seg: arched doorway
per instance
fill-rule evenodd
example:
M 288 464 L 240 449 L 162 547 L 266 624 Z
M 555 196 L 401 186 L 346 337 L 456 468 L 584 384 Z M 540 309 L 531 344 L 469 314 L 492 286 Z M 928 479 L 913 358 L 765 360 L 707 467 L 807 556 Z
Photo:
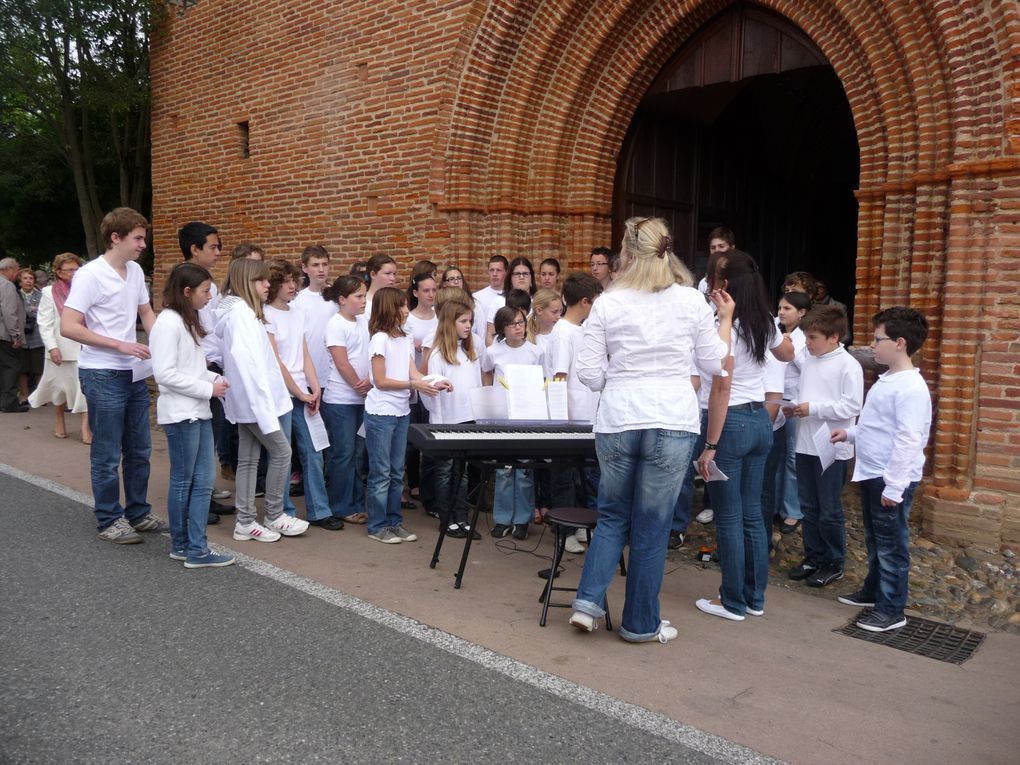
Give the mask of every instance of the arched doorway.
M 738 245 L 757 257 L 767 282 L 775 294 L 785 273 L 804 269 L 826 280 L 833 296 L 852 307 L 854 294 L 857 216 L 855 193 L 859 180 L 859 148 L 849 102 L 834 69 L 808 37 L 782 17 L 739 3 L 708 23 L 682 47 L 656 78 L 638 107 L 619 158 L 613 213 L 614 241 L 619 241 L 623 220 L 633 215 L 658 215 L 670 220 L 679 253 L 697 275 L 705 270 L 708 231 L 719 225 L 733 229 Z

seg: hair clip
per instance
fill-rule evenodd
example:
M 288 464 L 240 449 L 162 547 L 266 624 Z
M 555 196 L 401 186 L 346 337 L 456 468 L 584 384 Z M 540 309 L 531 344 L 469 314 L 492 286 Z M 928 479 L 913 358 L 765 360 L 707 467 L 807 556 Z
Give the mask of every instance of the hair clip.
M 671 236 L 663 236 L 660 240 L 657 255 L 660 258 L 664 258 L 666 253 L 673 251 L 673 242 Z

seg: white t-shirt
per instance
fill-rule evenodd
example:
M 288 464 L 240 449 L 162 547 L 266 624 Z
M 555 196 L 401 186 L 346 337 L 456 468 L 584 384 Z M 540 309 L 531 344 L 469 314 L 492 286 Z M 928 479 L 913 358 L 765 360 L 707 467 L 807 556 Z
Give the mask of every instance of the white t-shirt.
M 367 321 L 364 316 L 358 316 L 351 322 L 338 313 L 328 321 L 325 334 L 325 342 L 327 349 L 337 347 L 345 349 L 349 362 L 360 380 L 369 376 L 369 357 L 368 353 L 369 337 Z M 323 402 L 331 404 L 365 405 L 365 397 L 354 390 L 341 376 L 335 365 L 331 363 L 329 379 L 323 393 Z
M 734 361 L 729 406 L 752 402 L 763 402 L 765 397 L 764 379 L 765 375 L 765 363 L 758 363 L 744 344 L 738 333 L 738 322 L 734 321 L 732 333 L 732 346 Z M 768 343 L 769 351 L 782 343 L 784 339 L 775 327 L 770 325 L 772 333 Z
M 551 379 L 557 370 L 553 369 L 554 356 L 551 348 L 553 335 L 555 327 L 563 321 L 558 321 L 552 332 L 545 334 L 536 334 L 534 343 L 543 353 L 543 373 L 546 380 Z
M 81 267 L 76 273 L 65 305 L 83 314 L 86 328 L 97 334 L 123 342 L 137 343 L 136 326 L 139 306 L 150 303 L 141 267 L 134 260 L 126 263 L 126 277 L 122 278 L 104 257 L 99 257 Z M 78 361 L 78 368 L 126 370 L 133 368 L 134 358 L 111 349 L 101 348 L 83 344 Z
M 785 373 L 784 398 L 793 401 L 796 397 L 799 384 L 800 372 L 799 366 L 795 363 L 796 359 L 805 347 L 806 343 L 806 338 L 801 329 L 798 327 L 789 332 L 793 345 L 795 357 L 795 362 L 778 362 L 784 364 Z
M 464 350 L 458 346 L 457 353 L 457 364 L 449 364 L 438 351 L 434 350 L 430 356 L 427 370 L 429 374 L 440 374 L 452 383 L 454 391 L 442 391 L 434 396 L 421 395 L 421 400 L 430 413 L 430 422 L 437 424 L 454 424 L 472 421 L 474 417 L 470 391 L 481 386 L 480 360 L 469 361 Z
M 299 308 L 294 306 L 293 301 L 288 310 L 281 310 L 267 304 L 263 309 L 267 320 L 266 329 L 267 333 L 273 336 L 281 360 L 300 390 L 304 391 L 308 390 L 308 383 L 304 369 L 304 357 L 303 352 L 305 336 L 305 313 Z
M 335 302 L 323 300 L 321 292 L 313 292 L 308 288 L 300 290 L 290 306 L 302 309 L 305 318 L 304 331 L 308 345 L 309 353 L 313 362 L 320 387 L 324 386 L 330 375 L 331 357 L 326 348 L 324 337 L 326 326 L 330 318 L 338 313 L 338 306 Z
M 216 364 L 222 367 L 222 353 L 220 349 L 220 340 L 214 332 L 215 322 L 214 312 L 220 301 L 220 295 L 215 283 L 211 283 L 210 293 L 211 298 L 208 304 L 199 311 L 199 322 L 207 334 L 202 339 L 201 344 L 208 364 Z
M 526 341 L 519 347 L 513 348 L 506 344 L 505 339 L 495 342 L 485 350 L 482 356 L 482 371 L 487 372 L 494 372 L 495 379 L 503 377 L 506 365 L 510 364 L 543 365 L 544 355 L 540 349 L 533 343 Z
M 409 336 L 392 337 L 382 332 L 377 332 L 370 338 L 369 347 L 370 371 L 372 358 L 382 356 L 385 360 L 385 374 L 388 379 L 407 382 L 410 378 L 410 365 L 413 361 L 413 348 Z M 403 416 L 409 414 L 410 389 L 381 391 L 376 385 L 375 374 L 371 374 L 373 386 L 365 400 L 366 413 L 377 415 Z
M 600 394 L 591 390 L 580 381 L 576 372 L 576 360 L 583 343 L 584 330 L 582 326 L 574 324 L 566 320 L 560 320 L 554 326 L 553 330 L 548 336 L 550 340 L 546 351 L 552 358 L 547 360 L 546 366 L 552 371 L 549 377 L 562 373 L 567 373 L 568 414 L 571 420 L 594 422 Z
M 413 347 L 415 351 L 415 363 L 420 369 L 420 365 L 422 354 L 421 349 L 425 340 L 430 336 L 434 337 L 438 324 L 438 318 L 434 314 L 431 318 L 425 319 L 421 319 L 410 313 L 404 327 L 405 332 L 411 337 Z

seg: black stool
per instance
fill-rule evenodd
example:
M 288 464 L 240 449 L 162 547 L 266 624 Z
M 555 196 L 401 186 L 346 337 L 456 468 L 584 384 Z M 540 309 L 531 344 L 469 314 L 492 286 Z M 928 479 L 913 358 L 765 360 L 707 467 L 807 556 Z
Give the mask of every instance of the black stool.
M 579 529 L 585 529 L 590 542 L 591 533 L 596 527 L 598 519 L 598 512 L 589 508 L 577 507 L 560 507 L 549 510 L 545 517 L 545 523 L 551 527 L 554 534 L 554 552 L 548 579 L 539 600 L 544 604 L 539 626 L 546 626 L 549 607 L 572 608 L 572 603 L 551 603 L 552 591 L 576 592 L 576 587 L 554 586 L 554 579 L 564 552 L 567 537 L 574 533 Z M 613 630 L 608 606 L 607 596 L 602 606 L 606 613 L 606 629 Z M 626 575 L 625 564 L 621 555 L 620 567 L 622 576 Z

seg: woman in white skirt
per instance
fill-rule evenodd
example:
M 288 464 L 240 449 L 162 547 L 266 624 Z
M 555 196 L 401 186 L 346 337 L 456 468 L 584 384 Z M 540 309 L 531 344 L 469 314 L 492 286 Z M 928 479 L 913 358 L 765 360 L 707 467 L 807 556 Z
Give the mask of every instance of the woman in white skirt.
M 34 408 L 50 403 L 54 404 L 56 420 L 54 435 L 60 439 L 67 439 L 64 415 L 65 408 L 82 416 L 81 437 L 84 444 L 92 444 L 92 435 L 88 424 L 86 400 L 81 390 L 78 376 L 77 361 L 81 344 L 64 338 L 60 333 L 60 319 L 74 274 L 81 265 L 80 257 L 72 253 L 63 253 L 55 257 L 53 265 L 54 285 L 43 287 L 37 322 L 46 352 L 43 376 L 28 401 Z

